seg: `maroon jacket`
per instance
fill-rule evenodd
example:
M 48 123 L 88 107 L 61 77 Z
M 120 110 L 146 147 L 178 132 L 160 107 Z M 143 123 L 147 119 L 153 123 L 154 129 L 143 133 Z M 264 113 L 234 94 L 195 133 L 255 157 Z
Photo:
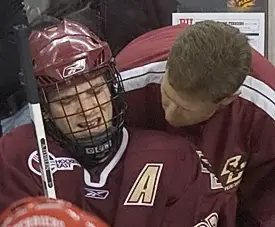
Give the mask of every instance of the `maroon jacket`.
M 201 227 L 209 227 L 216 226 L 217 222 L 223 227 L 234 227 L 235 214 L 237 201 L 235 193 L 224 192 L 223 188 L 215 176 L 211 171 L 208 163 L 201 151 L 197 151 L 190 143 L 180 137 L 175 137 L 162 132 L 138 130 L 128 130 L 124 129 L 121 147 L 113 159 L 99 170 L 94 169 L 86 170 L 64 150 L 59 147 L 49 139 L 49 150 L 57 197 L 71 202 L 83 209 L 95 213 L 113 227 L 190 227 L 194 226 Z M 36 149 L 36 141 L 32 125 L 25 125 L 18 128 L 0 139 L 0 212 L 13 202 L 26 196 L 35 196 L 43 194 Z
M 275 69 L 268 61 L 257 52 L 253 51 L 252 75 L 248 75 L 240 89 L 242 93 L 239 98 L 230 105 L 222 109 L 206 122 L 199 124 L 178 129 L 169 126 L 165 119 L 161 104 L 161 99 L 159 86 L 165 71 L 165 65 L 170 48 L 176 36 L 189 25 L 182 24 L 177 26 L 170 26 L 150 32 L 136 39 L 123 49 L 117 57 L 117 62 L 122 75 L 127 93 L 126 97 L 129 107 L 126 121 L 129 126 L 138 126 L 144 128 L 163 130 L 170 133 L 184 136 L 189 139 L 204 151 L 216 174 L 220 178 L 226 191 L 238 191 L 240 202 L 239 207 L 240 212 L 238 217 L 240 226 L 253 226 L 255 222 L 261 226 L 275 226 L 271 216 L 275 214 L 275 169 L 275 120 Z

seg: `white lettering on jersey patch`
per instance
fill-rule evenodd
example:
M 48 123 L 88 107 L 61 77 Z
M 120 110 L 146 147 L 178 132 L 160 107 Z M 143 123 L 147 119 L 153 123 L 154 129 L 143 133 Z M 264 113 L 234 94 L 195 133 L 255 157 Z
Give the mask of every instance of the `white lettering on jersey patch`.
M 140 173 L 134 184 L 131 189 L 124 203 L 124 205 L 132 205 L 149 206 L 153 206 L 154 204 L 156 194 L 160 177 L 162 171 L 163 165 L 164 164 L 158 163 L 147 163 Z
M 85 188 L 86 193 L 85 196 L 85 197 L 90 198 L 102 200 L 106 199 L 109 194 L 109 191 L 107 190 L 102 190 L 89 188 Z
M 218 214 L 214 212 L 215 213 L 212 213 L 208 216 L 202 221 L 194 226 L 195 227 L 216 227 L 218 226 L 218 222 L 219 218 L 218 219 Z
M 201 163 L 201 172 L 204 173 L 209 174 L 210 179 L 210 183 L 211 189 L 215 190 L 216 189 L 222 189 L 224 188 L 222 184 L 220 183 L 218 179 L 215 175 L 215 174 L 210 172 L 210 171 L 207 167 L 207 166 L 211 168 L 212 168 L 211 165 L 202 152 L 203 151 L 196 151 L 199 157 L 200 157 Z
M 52 154 L 49 151 L 49 155 L 51 170 L 53 174 L 57 171 L 71 171 L 75 168 L 73 167 L 81 167 L 81 165 L 79 163 L 79 162 L 72 158 L 64 157 L 56 157 Z M 41 175 L 40 171 L 39 162 L 39 158 L 38 153 L 39 152 L 35 151 L 31 153 L 28 159 L 28 165 L 31 171 L 36 174 L 40 176 Z

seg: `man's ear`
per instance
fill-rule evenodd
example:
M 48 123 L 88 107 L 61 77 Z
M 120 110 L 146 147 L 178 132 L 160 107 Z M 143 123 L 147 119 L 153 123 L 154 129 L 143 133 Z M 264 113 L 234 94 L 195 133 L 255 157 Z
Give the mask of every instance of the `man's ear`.
M 242 92 L 238 90 L 238 91 L 235 92 L 235 93 L 228 97 L 223 99 L 220 103 L 221 105 L 225 106 L 230 104 L 235 100 L 238 98 L 241 93 Z

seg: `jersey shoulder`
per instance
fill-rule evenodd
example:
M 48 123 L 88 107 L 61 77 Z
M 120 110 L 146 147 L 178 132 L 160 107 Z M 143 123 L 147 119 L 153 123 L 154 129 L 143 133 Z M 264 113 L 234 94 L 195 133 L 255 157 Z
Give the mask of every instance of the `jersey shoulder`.
M 128 183 L 124 185 L 126 192 L 124 205 L 132 206 L 137 205 L 153 206 L 157 207 L 161 204 L 168 204 L 173 201 L 169 210 L 164 217 L 165 221 L 170 223 L 174 226 L 181 226 L 183 220 L 193 226 L 212 212 L 221 213 L 223 206 L 228 200 L 228 194 L 224 192 L 223 186 L 211 171 L 211 165 L 201 151 L 197 150 L 193 145 L 183 138 L 156 131 L 135 129 L 129 131 L 130 139 L 125 158 L 124 167 L 125 171 L 124 176 Z M 192 215 L 181 216 L 182 209 L 187 209 L 191 211 Z M 200 227 L 205 225 L 196 225 Z
M 32 171 L 35 173 L 39 173 L 39 169 L 38 162 L 39 164 L 38 151 L 38 146 L 34 126 L 31 124 L 27 124 L 18 127 L 2 137 L 0 140 L 0 162 L 8 166 L 15 166 L 19 169 L 23 170 L 28 169 L 32 170 L 36 169 L 38 171 Z M 61 148 L 49 137 L 47 137 L 47 142 L 49 153 L 49 157 L 54 160 L 56 155 L 56 157 L 62 156 L 69 159 L 69 155 Z M 35 164 L 36 168 L 33 168 Z
M 117 55 L 116 59 L 118 68 L 120 72 L 127 70 L 138 67 L 155 62 L 163 61 L 167 60 L 168 54 L 171 47 L 176 38 L 184 29 L 189 26 L 186 24 L 179 24 L 181 25 L 169 26 L 151 31 L 137 38 L 131 42 Z
M 275 72 L 275 68 L 273 64 L 267 59 L 258 52 L 257 51 L 253 49 L 252 52 L 252 70 L 251 74 L 255 79 L 259 80 L 265 84 L 266 85 L 270 87 L 274 90 L 275 88 L 275 78 L 274 76 Z
M 32 124 L 18 127 L 7 134 L 0 139 L 0 173 L 1 171 L 0 180 L 0 212 L 12 203 L 19 199 L 23 198 L 27 196 L 40 195 L 42 194 L 42 188 L 40 176 L 36 177 L 32 174 L 29 168 L 28 163 L 28 159 L 31 152 L 36 149 L 36 140 Z
M 0 171 L 7 179 L 10 178 L 9 182 L 12 182 L 11 176 L 16 179 L 21 178 L 19 179 L 24 179 L 30 177 L 30 172 L 28 166 L 28 159 L 30 154 L 37 149 L 37 145 L 36 141 L 33 127 L 30 123 L 26 125 L 20 126 L 16 128 L 7 134 L 3 136 L 0 140 Z M 4 180 L 5 178 L 0 179 Z
M 189 141 L 182 137 L 173 135 L 162 131 L 142 129 L 132 128 L 127 130 L 129 130 L 129 141 L 127 151 L 130 155 L 134 155 L 146 153 L 146 157 L 150 157 L 148 155 L 152 154 L 153 157 L 156 154 L 166 156 L 176 156 L 191 152 L 194 148 L 192 144 Z
M 180 181 L 175 188 L 169 191 L 178 191 L 174 194 L 178 194 L 181 189 L 190 182 L 192 177 L 200 171 L 201 165 L 200 160 L 193 145 L 183 137 L 171 135 L 163 132 L 153 130 L 131 129 L 129 132 L 129 141 L 125 156 L 125 166 L 132 171 L 134 176 L 138 172 L 152 168 L 161 172 L 162 174 L 163 180 L 165 187 L 170 188 L 169 184 L 171 180 Z
M 275 71 L 275 67 L 264 57 L 259 53 L 253 49 L 252 54 L 252 68 L 251 75 L 248 75 L 240 88 L 241 93 L 239 101 L 233 103 L 233 108 L 238 109 L 238 117 L 244 117 L 243 122 L 248 122 L 248 126 L 249 124 L 252 129 L 251 122 L 257 123 L 256 124 L 264 119 L 274 124 L 275 116 L 275 105 L 273 100 L 275 100 L 275 76 L 274 78 Z
M 14 158 L 19 159 L 17 158 L 23 157 L 30 151 L 35 150 L 37 145 L 36 142 L 35 133 L 32 124 L 27 124 L 18 127 L 13 130 L 7 134 L 3 136 L 0 140 L 0 154 L 2 159 L 10 159 L 14 160 Z
M 200 181 L 201 178 L 204 181 L 206 190 L 223 190 L 223 187 L 216 176 L 213 170 L 212 165 L 208 160 L 202 151 L 189 141 L 181 136 L 176 136 L 163 132 L 152 130 L 145 130 L 135 129 L 130 131 L 130 138 L 126 154 L 127 161 L 136 165 L 143 165 L 149 163 L 160 163 L 169 174 L 171 174 L 176 178 L 188 181 L 190 183 Z

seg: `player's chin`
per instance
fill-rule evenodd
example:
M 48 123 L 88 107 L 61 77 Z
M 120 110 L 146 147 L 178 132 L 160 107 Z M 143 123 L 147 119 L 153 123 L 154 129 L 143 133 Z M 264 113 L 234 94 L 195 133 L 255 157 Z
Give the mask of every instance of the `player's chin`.
M 166 118 L 166 121 L 172 126 L 177 128 L 180 127 L 185 126 L 185 125 L 173 119 Z
M 176 119 L 170 119 L 166 118 L 166 121 L 172 126 L 176 128 L 180 128 L 181 127 L 193 125 L 197 123 L 199 123 L 199 120 L 198 122 L 196 121 L 187 121 Z

